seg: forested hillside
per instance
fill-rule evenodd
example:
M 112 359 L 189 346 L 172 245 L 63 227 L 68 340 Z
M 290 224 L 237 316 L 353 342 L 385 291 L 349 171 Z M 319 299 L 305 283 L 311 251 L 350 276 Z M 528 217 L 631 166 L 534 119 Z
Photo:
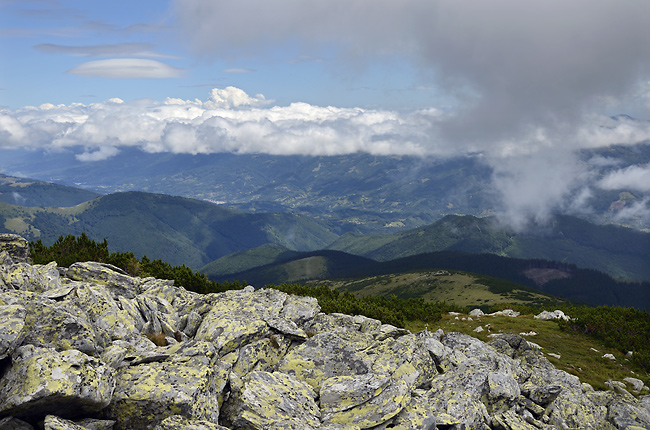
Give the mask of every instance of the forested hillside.
M 186 198 L 155 194 L 131 192 L 107 195 L 75 207 L 66 209 L 48 208 L 25 208 L 0 204 L 0 213 L 4 218 L 4 231 L 21 234 L 31 240 L 39 239 L 46 245 L 52 244 L 60 235 L 85 233 L 90 239 L 99 240 L 108 239 L 112 251 L 132 251 L 139 257 L 146 255 L 152 258 L 159 258 L 177 265 L 185 264 L 190 267 L 197 268 L 224 255 L 274 242 L 289 249 L 304 251 L 321 248 L 332 242 L 338 236 L 331 232 L 327 225 L 312 218 L 284 213 L 248 213 L 225 208 L 215 204 Z
M 23 178 L 18 178 L 0 174 L 0 201 L 14 205 L 30 207 L 67 207 L 74 206 L 98 197 L 98 193 L 84 189 Z
M 463 216 L 449 215 L 434 223 L 423 227 L 389 235 L 369 236 L 346 234 L 333 243 L 329 248 L 384 261 L 430 252 L 453 251 L 468 253 L 487 253 L 523 259 L 541 259 L 571 263 L 583 268 L 591 268 L 607 273 L 616 278 L 639 280 L 650 280 L 650 233 L 613 225 L 596 225 L 575 217 L 556 215 L 548 225 L 542 225 L 519 233 L 498 222 L 495 217 L 479 218 L 468 215 Z

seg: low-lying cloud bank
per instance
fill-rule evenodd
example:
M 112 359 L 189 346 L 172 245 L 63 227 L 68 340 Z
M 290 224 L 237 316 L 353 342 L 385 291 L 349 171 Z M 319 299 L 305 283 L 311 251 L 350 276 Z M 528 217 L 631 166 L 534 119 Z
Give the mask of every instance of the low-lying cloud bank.
M 453 138 L 443 131 L 447 124 L 456 120 L 454 114 L 432 108 L 407 112 L 353 108 L 324 107 L 301 103 L 278 106 L 260 94 L 252 96 L 237 88 L 229 87 L 223 89 L 213 89 L 206 100 L 185 100 L 169 98 L 163 101 L 143 99 L 126 102 L 117 98 L 94 104 L 45 105 L 0 111 L 0 150 L 28 147 L 44 151 L 73 150 L 80 161 L 97 162 L 116 156 L 125 146 L 152 153 L 202 154 L 219 153 L 261 153 L 277 155 L 339 155 L 363 152 L 378 155 L 405 155 L 423 157 L 477 156 L 494 169 L 493 184 L 501 197 L 504 214 L 511 225 L 524 225 L 531 216 L 539 222 L 555 210 L 568 210 L 589 198 L 591 188 L 636 190 L 641 196 L 650 193 L 650 168 L 646 165 L 616 167 L 617 160 L 600 157 L 584 162 L 577 157 L 578 150 L 605 147 L 616 144 L 633 144 L 650 139 L 650 122 L 623 117 L 585 116 L 570 130 L 561 135 L 555 130 L 536 128 L 514 137 L 466 141 Z M 649 212 L 646 199 L 626 208 L 634 216 Z
M 6 148 L 31 146 L 49 151 L 65 148 L 84 148 L 79 159 L 98 161 L 116 154 L 120 147 L 137 147 L 147 152 L 161 152 L 203 154 L 226 152 L 241 153 L 264 153 L 278 155 L 336 155 L 360 152 L 385 155 L 397 154 L 422 155 L 441 153 L 441 149 L 432 142 L 428 132 L 441 113 L 434 109 L 401 114 L 390 111 L 315 106 L 304 103 L 293 103 L 288 106 L 269 106 L 274 102 L 260 95 L 251 96 L 233 86 L 222 89 L 213 89 L 208 99 L 191 101 L 169 98 L 163 101 L 144 99 L 127 102 L 117 99 L 91 105 L 77 104 L 56 106 L 49 104 L 0 113 L 0 147 Z
M 0 148 L 29 147 L 52 151 L 65 148 L 85 148 L 79 157 L 92 153 L 105 154 L 91 159 L 96 162 L 115 155 L 120 147 L 137 147 L 146 152 L 161 152 L 203 154 L 226 152 L 239 153 L 263 153 L 277 155 L 337 155 L 361 152 L 379 155 L 460 156 L 480 153 L 493 160 L 536 158 L 548 158 L 548 154 L 569 154 L 579 149 L 604 147 L 615 144 L 633 144 L 650 139 L 650 122 L 639 121 L 624 117 L 614 119 L 602 116 L 586 117 L 563 136 L 540 127 L 515 137 L 468 142 L 461 139 L 452 139 L 440 131 L 456 116 L 433 108 L 406 112 L 357 108 L 322 107 L 299 102 L 284 106 L 277 106 L 260 94 L 252 96 L 237 88 L 228 87 L 224 89 L 212 89 L 207 100 L 185 100 L 170 98 L 164 100 L 142 99 L 126 102 L 120 99 L 110 99 L 102 103 L 59 105 L 46 104 L 36 107 L 0 111 Z M 619 176 L 639 176 L 648 171 L 646 166 L 619 173 Z M 622 180 L 617 177 L 601 182 L 606 187 Z M 607 160 L 597 161 L 606 165 Z

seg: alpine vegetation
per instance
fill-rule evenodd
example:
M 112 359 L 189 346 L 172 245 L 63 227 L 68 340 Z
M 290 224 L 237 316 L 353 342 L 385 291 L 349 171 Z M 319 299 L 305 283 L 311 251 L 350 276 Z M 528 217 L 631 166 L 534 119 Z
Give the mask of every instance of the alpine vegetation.
M 209 429 L 543 429 L 570 428 L 593 429 L 650 428 L 650 395 L 636 397 L 615 383 L 609 391 L 597 391 L 566 372 L 559 370 L 518 334 L 503 334 L 486 343 L 459 333 L 426 330 L 416 334 L 365 316 L 322 312 L 317 300 L 270 289 L 247 288 L 207 294 L 191 292 L 169 280 L 133 277 L 115 266 L 96 262 L 77 262 L 64 269 L 53 262 L 43 265 L 31 264 L 27 240 L 15 235 L 1 235 L 0 240 L 0 428 L 64 430 Z

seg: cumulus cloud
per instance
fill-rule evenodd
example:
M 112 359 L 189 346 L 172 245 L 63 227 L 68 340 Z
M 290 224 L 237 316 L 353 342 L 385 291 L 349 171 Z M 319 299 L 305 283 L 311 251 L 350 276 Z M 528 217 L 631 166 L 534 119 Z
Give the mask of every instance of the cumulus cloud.
M 644 192 L 650 191 L 650 165 L 634 165 L 626 168 L 617 170 L 608 174 L 599 181 L 598 184 L 601 188 L 609 190 L 628 189 Z
M 119 59 L 111 59 L 92 61 L 81 64 L 67 71 L 67 73 L 87 77 L 118 78 L 178 78 L 182 76 L 184 70 L 158 61 L 147 59 L 125 58 Z
M 442 153 L 443 149 L 431 145 L 426 131 L 441 113 L 433 109 L 403 114 L 390 111 L 315 106 L 305 103 L 293 103 L 288 106 L 270 106 L 273 102 L 260 94 L 252 96 L 238 88 L 228 87 L 223 89 L 212 89 L 206 101 L 168 98 L 163 101 L 144 99 L 125 102 L 120 99 L 111 99 L 102 103 L 62 105 L 47 104 L 0 113 L 0 147 L 8 148 L 29 145 L 45 149 L 84 148 L 77 158 L 83 161 L 97 161 L 115 155 L 121 146 L 136 147 L 148 152 L 163 152 L 201 154 L 224 152 L 282 154 L 335 155 L 362 152 L 386 155 L 397 154 L 420 155 Z

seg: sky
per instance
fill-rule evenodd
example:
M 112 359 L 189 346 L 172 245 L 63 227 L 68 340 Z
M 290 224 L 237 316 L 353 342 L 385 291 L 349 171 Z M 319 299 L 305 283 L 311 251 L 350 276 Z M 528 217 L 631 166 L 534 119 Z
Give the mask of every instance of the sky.
M 42 151 L 73 150 L 80 161 L 101 162 L 128 146 L 146 151 L 199 154 L 220 152 L 330 155 L 363 152 L 382 155 L 401 154 L 425 157 L 481 156 L 494 170 L 493 182 L 501 194 L 505 212 L 545 214 L 567 203 L 567 196 L 588 196 L 591 188 L 615 189 L 627 187 L 647 197 L 650 168 L 646 163 L 614 170 L 605 177 L 596 177 L 576 160 L 578 150 L 636 143 L 650 138 L 650 1 L 626 0 L 140 0 L 136 1 L 0 0 L 0 151 L 29 147 Z M 638 120 L 611 119 L 616 114 L 628 114 Z

